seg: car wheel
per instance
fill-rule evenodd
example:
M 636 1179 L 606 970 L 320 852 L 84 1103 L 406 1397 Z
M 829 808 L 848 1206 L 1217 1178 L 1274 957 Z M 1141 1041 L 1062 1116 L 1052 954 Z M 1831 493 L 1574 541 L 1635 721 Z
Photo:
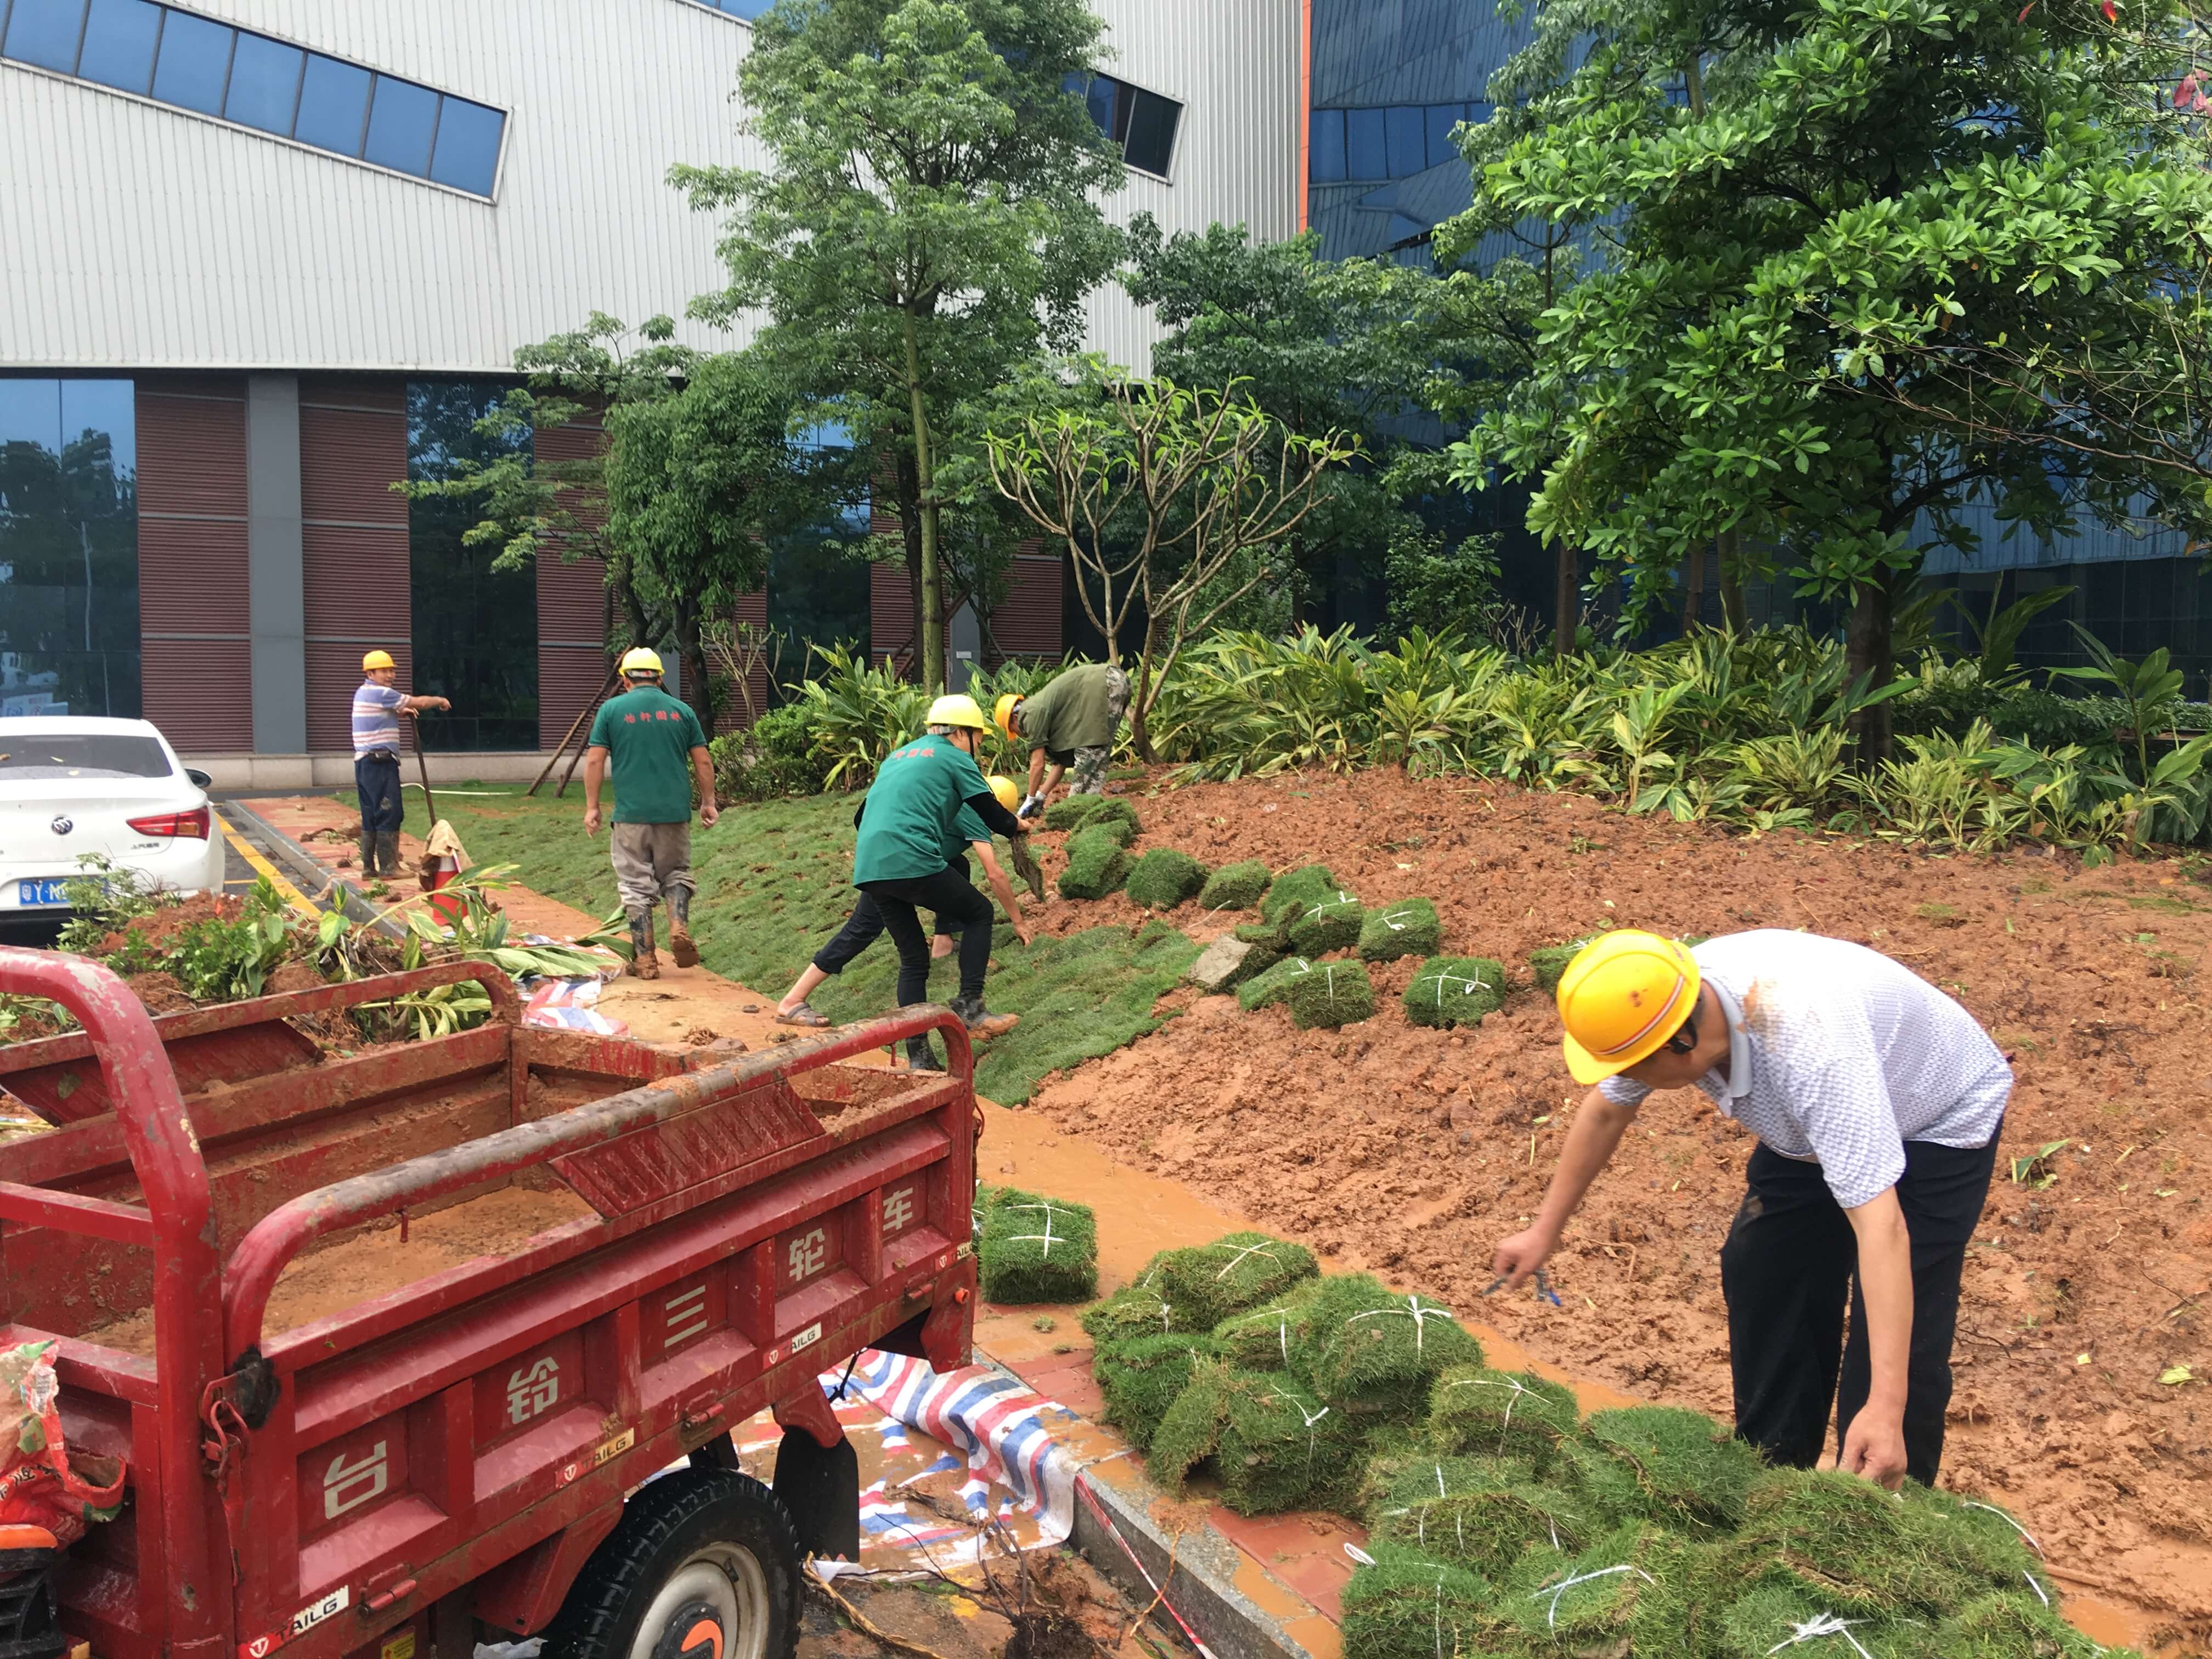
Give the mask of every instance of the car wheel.
M 694 1468 L 659 1476 L 630 1497 L 622 1521 L 586 1562 L 547 1632 L 547 1659 L 789 1659 L 797 1642 L 801 1589 L 799 1547 L 792 1522 L 770 1490 L 749 1476 L 730 1469 Z

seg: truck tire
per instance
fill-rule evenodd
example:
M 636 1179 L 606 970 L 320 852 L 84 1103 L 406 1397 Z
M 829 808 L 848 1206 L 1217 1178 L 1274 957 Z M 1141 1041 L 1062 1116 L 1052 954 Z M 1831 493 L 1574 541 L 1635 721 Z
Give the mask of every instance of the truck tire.
M 792 1659 L 799 1634 L 802 1569 L 793 1524 L 771 1491 L 736 1470 L 693 1468 L 656 1477 L 630 1497 L 622 1520 L 582 1568 L 547 1632 L 546 1659 Z

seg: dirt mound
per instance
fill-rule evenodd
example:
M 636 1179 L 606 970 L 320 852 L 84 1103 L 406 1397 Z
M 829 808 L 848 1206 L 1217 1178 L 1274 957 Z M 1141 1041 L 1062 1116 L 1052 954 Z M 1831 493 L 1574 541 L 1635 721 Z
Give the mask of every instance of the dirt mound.
M 1963 1000 L 2012 1057 L 2018 1079 L 1997 1179 L 1965 1273 L 1945 1484 L 1996 1493 L 2022 1514 L 2053 1559 L 2197 1621 L 2212 1621 L 2212 1414 L 2192 1384 L 2160 1382 L 2178 1364 L 2211 1377 L 2212 1130 L 2204 1121 L 2207 1017 L 2192 994 L 2212 898 L 2187 862 L 2132 861 L 2085 873 L 2065 858 L 1945 859 L 1786 834 L 1751 840 L 1458 778 L 1418 781 L 1374 773 L 1194 787 L 1143 799 L 1144 847 L 1176 846 L 1212 865 L 1256 856 L 1277 872 L 1319 859 L 1370 906 L 1425 895 L 1437 902 L 1446 952 L 1498 958 L 1523 988 L 1530 951 L 1614 924 L 1700 935 L 1758 927 L 1806 927 L 1882 949 Z M 1297 1030 L 1284 1009 L 1244 1013 L 1231 997 L 1199 998 L 1161 1030 L 1040 1091 L 1034 1108 L 1136 1165 L 1173 1176 L 1352 1267 L 1431 1288 L 1553 1363 L 1648 1398 L 1726 1414 L 1730 1406 L 1717 1255 L 1753 1142 L 1693 1091 L 1654 1097 L 1552 1264 L 1562 1308 L 1525 1298 L 1480 1300 L 1496 1243 L 1534 1215 L 1574 1101 L 1547 999 L 1525 988 L 1473 1030 L 1413 1028 L 1398 1006 L 1418 962 L 1376 966 L 1376 1018 L 1346 1030 Z M 1137 916 L 1118 898 L 1050 907 L 1054 931 Z M 2055 1141 L 2066 1143 L 2021 1183 L 2007 1170 Z
M 174 905 L 165 905 L 143 916 L 133 918 L 122 928 L 108 934 L 100 943 L 97 954 L 105 955 L 123 948 L 134 939 L 160 953 L 173 949 L 182 933 L 196 923 L 207 921 L 237 921 L 243 911 L 243 902 L 236 898 L 205 894 L 191 896 Z
M 197 1006 L 173 976 L 165 971 L 149 971 L 129 976 L 124 981 L 151 1015 L 156 1016 L 190 1011 Z

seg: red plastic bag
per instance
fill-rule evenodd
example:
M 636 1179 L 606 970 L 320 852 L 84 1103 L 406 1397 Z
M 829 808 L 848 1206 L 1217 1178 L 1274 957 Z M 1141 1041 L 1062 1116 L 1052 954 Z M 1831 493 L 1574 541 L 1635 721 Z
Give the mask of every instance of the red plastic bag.
M 52 1340 L 0 1349 L 0 1526 L 25 1525 L 46 1528 L 64 1547 L 83 1535 L 93 1522 L 111 1520 L 119 1510 L 125 1483 L 125 1468 L 118 1460 L 68 1449 L 57 1407 L 59 1384 L 51 1361 Z

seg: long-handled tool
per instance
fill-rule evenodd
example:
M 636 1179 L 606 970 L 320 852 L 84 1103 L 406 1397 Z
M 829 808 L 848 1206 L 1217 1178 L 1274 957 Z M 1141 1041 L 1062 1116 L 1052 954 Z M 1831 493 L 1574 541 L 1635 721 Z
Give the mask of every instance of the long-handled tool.
M 420 742 L 419 716 L 410 719 L 410 732 L 418 765 L 428 819 L 424 838 L 427 842 L 430 827 L 434 828 L 439 817 L 431 790 L 425 757 Z

